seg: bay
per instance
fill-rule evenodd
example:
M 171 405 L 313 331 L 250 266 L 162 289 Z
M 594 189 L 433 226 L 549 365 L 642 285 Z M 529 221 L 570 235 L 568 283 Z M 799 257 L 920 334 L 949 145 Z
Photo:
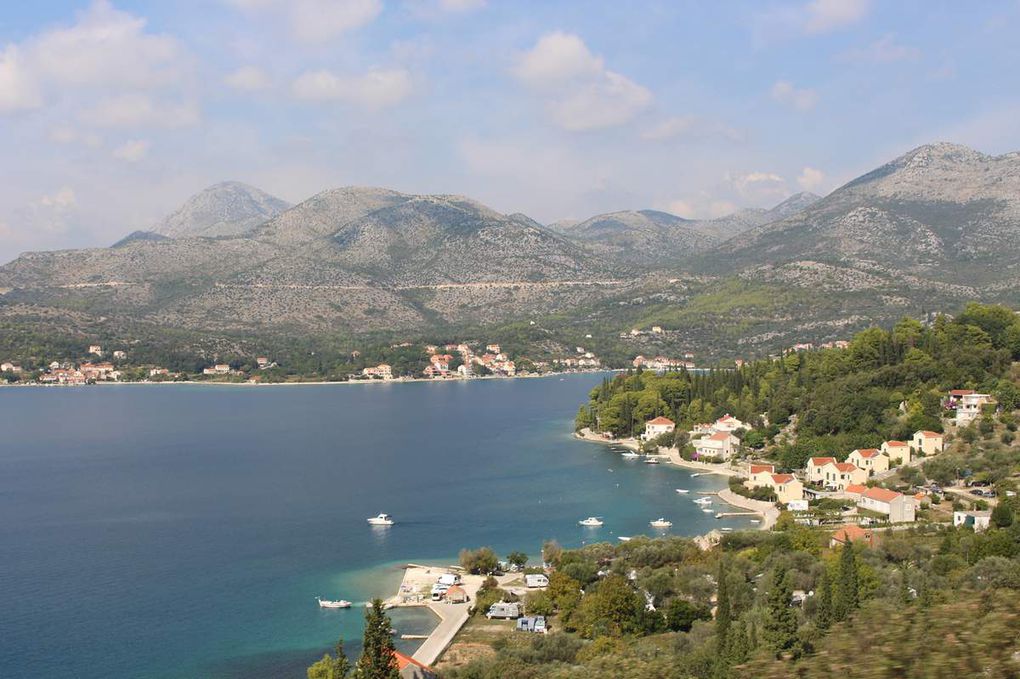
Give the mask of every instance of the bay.
M 343 634 L 353 655 L 361 632 L 362 610 L 326 611 L 317 608 L 315 596 L 363 601 L 395 592 L 403 562 L 454 563 L 460 548 L 490 545 L 502 555 L 518 548 L 537 558 L 543 539 L 556 539 L 566 546 L 652 532 L 647 522 L 662 515 L 674 522 L 673 534 L 694 535 L 725 525 L 747 526 L 743 519 L 716 520 L 692 502 L 695 490 L 720 488 L 722 481 L 672 468 L 627 462 L 608 447 L 577 441 L 571 435 L 573 413 L 603 375 L 585 374 L 551 378 L 434 383 L 252 387 L 193 385 L 129 385 L 82 388 L 0 388 L 0 677 L 41 676 L 59 666 L 65 675 L 85 678 L 304 677 L 304 668 Z M 392 612 L 399 633 L 426 633 L 435 622 L 427 610 Z M 364 520 L 380 512 L 394 514 L 397 526 L 374 530 Z M 576 521 L 590 515 L 604 516 L 603 529 L 580 528 Z M 674 493 L 676 486 L 692 489 L 688 497 Z M 402 649 L 412 653 L 417 642 L 402 642 Z

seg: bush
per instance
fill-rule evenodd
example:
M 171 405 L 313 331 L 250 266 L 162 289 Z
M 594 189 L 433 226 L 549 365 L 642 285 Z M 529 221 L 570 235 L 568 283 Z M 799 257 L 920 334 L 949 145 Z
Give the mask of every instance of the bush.
M 529 615 L 551 616 L 555 609 L 553 599 L 544 591 L 535 591 L 527 594 L 524 599 L 525 607 L 525 612 Z

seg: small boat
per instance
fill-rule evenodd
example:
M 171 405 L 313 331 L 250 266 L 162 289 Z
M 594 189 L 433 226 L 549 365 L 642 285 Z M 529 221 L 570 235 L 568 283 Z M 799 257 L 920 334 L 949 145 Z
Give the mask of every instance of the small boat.
M 321 599 L 320 597 L 316 597 L 320 608 L 336 609 L 349 608 L 353 605 L 350 601 L 342 600 L 331 600 Z
M 702 511 L 705 513 L 712 513 L 715 511 L 710 508 L 702 508 Z
M 657 528 L 667 528 L 672 527 L 673 523 L 661 517 L 658 519 L 650 522 L 650 526 Z
M 395 523 L 391 516 L 385 513 L 381 513 L 375 517 L 368 518 L 367 521 L 370 525 L 387 526 L 391 526 Z
M 658 458 L 654 457 L 648 457 L 645 461 L 646 464 L 651 464 L 655 465 L 660 464 L 660 460 Z
M 759 524 L 760 522 L 760 520 L 756 519 L 752 519 L 751 518 L 750 523 L 755 524 Z
M 628 536 L 618 536 L 618 540 L 625 542 L 630 541 L 632 538 Z
M 637 453 L 632 451 L 627 451 L 622 454 L 622 458 L 627 459 L 635 459 L 641 456 Z
M 681 489 L 677 488 L 679 489 L 675 489 L 678 494 L 688 494 L 690 490 L 686 489 Z
M 580 526 L 591 527 L 598 527 L 602 526 L 604 522 L 600 518 L 592 516 L 578 522 Z
M 692 475 L 691 473 L 691 478 L 695 478 L 705 474 L 706 473 L 693 473 Z
M 719 529 L 723 532 L 730 532 L 734 529 L 731 527 L 723 527 Z
M 692 501 L 695 503 L 701 505 L 707 505 L 712 503 L 712 499 L 708 497 L 700 497 Z

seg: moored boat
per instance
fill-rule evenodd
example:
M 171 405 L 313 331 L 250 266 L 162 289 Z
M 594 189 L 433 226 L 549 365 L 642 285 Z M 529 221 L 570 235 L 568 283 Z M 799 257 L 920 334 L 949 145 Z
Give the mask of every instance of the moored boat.
M 385 513 L 381 513 L 375 517 L 368 518 L 367 521 L 370 525 L 383 526 L 391 526 L 395 523 L 391 516 Z
M 331 600 L 323 599 L 317 596 L 316 599 L 321 609 L 322 608 L 334 609 L 349 608 L 353 605 L 350 601 L 342 600 Z
M 682 489 L 678 488 L 676 489 L 675 489 L 678 494 L 688 494 L 690 490 L 686 489 Z
M 668 528 L 672 526 L 672 522 L 669 521 L 662 517 L 659 518 L 659 519 L 651 521 L 650 525 L 655 528 Z
M 598 517 L 591 516 L 578 522 L 580 526 L 591 527 L 598 527 L 602 526 L 604 522 Z

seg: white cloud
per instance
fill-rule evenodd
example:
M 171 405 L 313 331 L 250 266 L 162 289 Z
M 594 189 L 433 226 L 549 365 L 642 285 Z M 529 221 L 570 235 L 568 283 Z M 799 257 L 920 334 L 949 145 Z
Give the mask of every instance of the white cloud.
M 813 0 L 804 7 L 804 29 L 807 33 L 814 34 L 827 33 L 859 22 L 867 15 L 870 9 L 870 0 Z
M 174 37 L 146 33 L 146 20 L 115 9 L 105 0 L 96 0 L 89 9 L 79 15 L 77 23 L 70 27 L 51 30 L 30 41 L 33 62 L 42 76 L 64 85 L 109 87 L 118 86 L 149 88 L 176 80 L 181 74 L 182 51 Z
M 861 63 L 884 64 L 902 61 L 917 61 L 921 55 L 920 50 L 914 47 L 897 44 L 894 34 L 887 34 L 881 38 L 865 47 L 853 49 L 846 52 L 841 57 L 843 61 Z
M 99 136 L 91 132 L 82 132 L 67 124 L 62 124 L 51 128 L 47 137 L 55 143 L 64 144 L 80 143 L 93 148 L 101 145 L 102 141 Z
M 651 103 L 653 97 L 650 91 L 620 74 L 605 68 L 603 59 L 593 54 L 579 36 L 563 32 L 553 32 L 542 37 L 531 50 L 521 55 L 510 71 L 515 78 L 544 98 L 547 110 L 554 123 L 565 129 L 573 131 L 591 130 L 619 125 L 627 122 Z
M 798 184 L 803 190 L 813 192 L 821 188 L 824 183 L 826 178 L 824 172 L 815 168 L 805 166 L 796 180 Z
M 254 66 L 243 66 L 227 75 L 224 79 L 225 84 L 234 89 L 245 91 L 257 91 L 266 89 L 270 87 L 272 83 L 268 75 L 262 70 Z
M 410 95 L 412 90 L 412 82 L 409 73 L 403 69 L 375 69 L 364 74 L 351 76 L 335 74 L 326 70 L 307 72 L 299 76 L 293 83 L 293 93 L 297 98 L 312 101 L 342 101 L 370 109 L 384 108 L 398 103 Z
M 727 173 L 724 178 L 744 204 L 758 205 L 774 203 L 786 197 L 789 193 L 786 181 L 782 176 L 772 172 L 754 171 L 748 173 L 738 174 Z
M 771 89 L 771 95 L 773 99 L 781 103 L 791 106 L 800 111 L 808 111 L 815 107 L 818 99 L 817 94 L 814 90 L 807 88 L 797 88 L 792 82 L 781 80 L 775 83 Z
M 118 159 L 133 163 L 141 160 L 147 156 L 150 147 L 150 143 L 145 140 L 130 140 L 113 150 L 113 156 Z
M 75 206 L 77 203 L 76 195 L 72 188 L 65 186 L 50 194 L 44 195 L 39 199 L 38 204 L 44 207 L 52 208 L 58 211 L 65 211 Z
M 715 219 L 732 214 L 738 210 L 738 206 L 729 201 L 713 199 L 705 195 L 696 198 L 680 199 L 668 202 L 665 206 L 666 211 L 678 216 L 688 219 Z
M 0 112 L 11 112 L 36 108 L 42 105 L 42 97 L 37 82 L 26 66 L 19 50 L 15 45 L 8 45 L 0 56 Z
M 229 0 L 231 4 L 247 11 L 261 12 L 268 11 L 285 16 L 293 37 L 302 43 L 322 43 L 371 23 L 381 12 L 383 7 L 381 0 Z
M 486 0 L 439 0 L 439 8 L 448 12 L 464 12 L 476 10 L 486 6 Z
M 594 56 L 579 36 L 562 32 L 553 32 L 542 37 L 531 50 L 522 55 L 511 72 L 522 82 L 533 87 L 554 87 L 579 78 L 600 76 L 604 70 L 604 64 L 602 58 Z
M 744 141 L 746 136 L 742 131 L 720 122 L 709 120 L 695 116 L 677 116 L 665 119 L 643 131 L 640 136 L 645 140 L 656 141 L 678 138 L 698 138 L 719 137 L 736 142 Z
M 134 93 L 104 98 L 94 106 L 83 111 L 81 115 L 82 120 L 88 124 L 103 127 L 138 127 L 151 126 L 173 128 L 188 126 L 197 123 L 200 117 L 197 106 L 192 103 L 170 104 L 163 102 L 156 103 L 149 95 Z

